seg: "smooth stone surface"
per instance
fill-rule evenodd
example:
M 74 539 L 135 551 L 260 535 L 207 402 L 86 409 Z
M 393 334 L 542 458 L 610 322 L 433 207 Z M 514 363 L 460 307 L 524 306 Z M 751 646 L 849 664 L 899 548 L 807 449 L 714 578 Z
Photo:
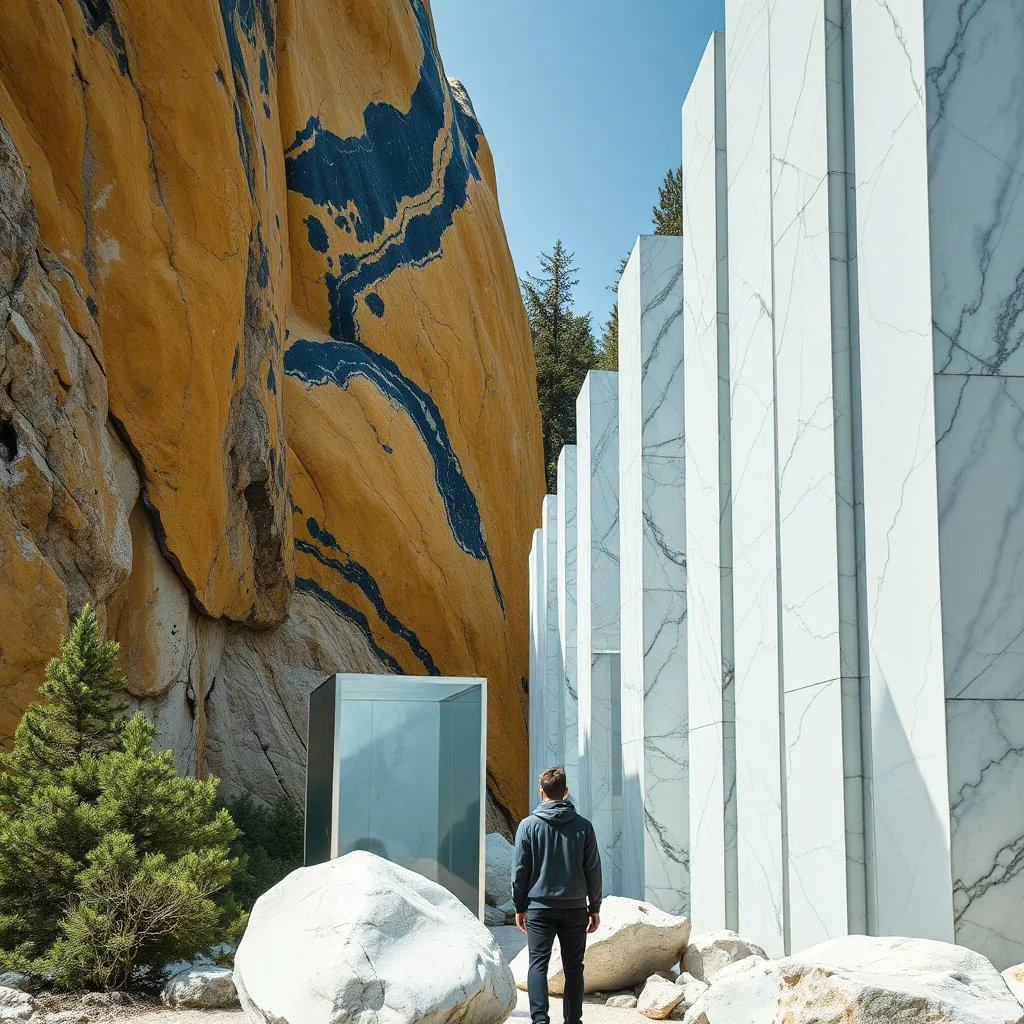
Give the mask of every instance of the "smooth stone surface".
M 930 1024 L 1018 1024 L 1024 1017 L 1021 1007 L 987 959 L 965 948 L 931 940 L 852 936 L 825 942 L 801 954 L 778 961 L 754 963 L 750 968 L 719 977 L 691 1008 L 685 1019 L 688 1024 L 770 1024 L 780 1021 L 855 1021 L 859 1024 L 887 1024 L 926 1021 Z
M 644 981 L 657 971 L 667 971 L 677 963 L 689 937 L 690 927 L 688 919 L 668 914 L 650 904 L 622 897 L 608 896 L 601 904 L 601 923 L 597 931 L 588 936 L 585 957 L 585 991 L 590 992 L 623 990 Z M 549 993 L 562 995 L 564 983 L 559 947 L 556 943 L 549 966 L 548 981 Z M 511 966 L 516 985 L 525 991 L 528 966 L 528 950 L 524 948 L 513 960 Z
M 729 930 L 720 930 L 696 935 L 691 938 L 681 961 L 682 971 L 699 981 L 710 983 L 725 967 L 751 956 L 767 957 L 762 947 Z
M 233 972 L 230 968 L 211 965 L 199 965 L 186 968 L 169 978 L 161 994 L 161 1000 L 165 1005 L 184 1008 L 220 1008 L 233 1005 L 239 1001 L 233 978 Z
M 447 1024 L 502 1024 L 516 1004 L 513 979 L 493 936 L 459 900 L 442 887 L 410 871 L 359 850 L 324 864 L 296 870 L 257 901 L 235 959 L 235 980 L 241 1004 L 251 1024 L 281 1021 L 291 1024 L 336 1024 L 340 1006 L 355 1020 L 367 1015 L 381 1024 Z
M 1001 975 L 1008 988 L 1017 1000 L 1024 1005 L 1024 963 L 1005 969 Z
M 498 833 L 489 833 L 485 840 L 485 854 L 486 870 L 485 891 L 487 903 L 499 907 L 512 899 L 511 876 L 514 854 L 514 848 L 506 838 Z
M 637 1008 L 641 1014 L 651 1019 L 658 1020 L 666 1019 L 672 1011 L 684 998 L 684 990 L 673 982 L 656 976 L 648 981 L 637 1000 Z

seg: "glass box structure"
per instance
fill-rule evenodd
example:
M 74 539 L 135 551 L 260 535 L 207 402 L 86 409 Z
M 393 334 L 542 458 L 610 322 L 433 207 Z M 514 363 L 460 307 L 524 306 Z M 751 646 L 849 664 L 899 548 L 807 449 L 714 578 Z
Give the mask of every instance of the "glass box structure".
M 368 850 L 443 884 L 477 915 L 483 913 L 486 761 L 486 683 L 485 679 L 336 674 L 310 693 L 305 821 L 305 865 L 320 863 L 358 849 Z

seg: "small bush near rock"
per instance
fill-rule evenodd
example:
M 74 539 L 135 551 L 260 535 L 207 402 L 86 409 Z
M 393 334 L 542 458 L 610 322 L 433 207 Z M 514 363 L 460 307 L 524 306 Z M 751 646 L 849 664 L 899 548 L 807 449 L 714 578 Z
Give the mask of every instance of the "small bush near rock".
M 125 719 L 124 682 L 117 668 L 118 646 L 102 638 L 94 611 L 87 605 L 47 667 L 41 693 L 45 702 L 31 704 L 18 726 L 12 751 L 0 757 L 0 955 L 8 969 L 50 976 L 56 988 L 118 989 L 154 978 L 166 963 L 193 958 L 223 937 L 224 923 L 212 897 L 227 884 L 237 864 L 228 849 L 237 832 L 227 811 L 215 811 L 217 780 L 179 777 L 171 754 L 153 751 L 154 728 L 142 713 Z
M 241 862 L 224 892 L 225 901 L 232 900 L 243 910 L 250 911 L 258 898 L 303 863 L 304 820 L 302 811 L 283 797 L 272 808 L 261 804 L 245 793 L 229 801 L 227 807 L 239 834 L 231 845 L 231 855 Z

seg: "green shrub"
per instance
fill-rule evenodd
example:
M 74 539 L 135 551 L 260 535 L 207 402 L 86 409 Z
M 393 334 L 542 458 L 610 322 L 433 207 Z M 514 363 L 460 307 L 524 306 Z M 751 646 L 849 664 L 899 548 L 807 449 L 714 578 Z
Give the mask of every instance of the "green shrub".
M 292 871 L 302 866 L 304 825 L 303 813 L 283 797 L 271 809 L 258 803 L 248 794 L 230 800 L 228 807 L 233 820 L 240 833 L 232 845 L 231 852 L 241 863 L 224 895 L 248 912 L 259 897 Z
M 124 683 L 116 667 L 117 645 L 102 638 L 94 612 L 87 605 L 61 645 L 60 656 L 50 662 L 40 691 L 46 702 L 31 704 L 19 724 L 11 753 L 0 755 L 0 855 L 0 954 L 9 968 L 51 975 L 57 987 L 113 989 L 154 979 L 165 964 L 194 957 L 222 939 L 230 927 L 212 897 L 228 883 L 238 863 L 229 850 L 239 834 L 227 810 L 215 808 L 218 780 L 179 777 L 170 754 L 153 751 L 154 728 L 142 713 L 124 718 Z

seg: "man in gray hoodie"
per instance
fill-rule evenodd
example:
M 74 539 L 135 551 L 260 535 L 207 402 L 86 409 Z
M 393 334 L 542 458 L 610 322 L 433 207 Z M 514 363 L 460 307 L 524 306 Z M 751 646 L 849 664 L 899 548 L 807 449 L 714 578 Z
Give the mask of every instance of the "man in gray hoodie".
M 539 778 L 541 802 L 531 815 L 521 821 L 516 834 L 512 882 L 517 926 L 528 935 L 529 957 L 528 992 L 533 1024 L 550 1024 L 547 973 L 554 940 L 558 937 L 564 973 L 563 1011 L 565 1024 L 582 1024 L 586 935 L 597 930 L 602 893 L 601 861 L 592 824 L 577 813 L 570 799 L 564 770 L 556 766 L 543 771 Z

